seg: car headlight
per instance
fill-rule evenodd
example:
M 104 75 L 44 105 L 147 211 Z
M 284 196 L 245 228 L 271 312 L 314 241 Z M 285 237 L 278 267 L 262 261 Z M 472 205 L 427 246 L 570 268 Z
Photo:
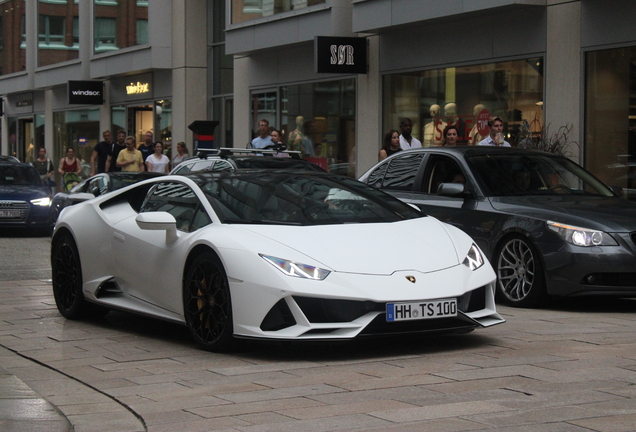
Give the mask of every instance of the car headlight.
M 470 268 L 473 271 L 481 267 L 484 263 L 484 259 L 478 247 L 474 243 L 469 250 L 468 253 L 463 262 L 463 264 Z
M 43 198 L 35 199 L 30 201 L 33 205 L 42 206 L 50 206 L 51 202 L 51 200 L 49 197 L 45 197 Z
M 558 234 L 563 240 L 571 244 L 584 247 L 599 246 L 614 246 L 618 245 L 615 239 L 607 233 L 601 231 L 595 230 L 572 226 L 551 221 L 547 221 L 547 227 Z
M 264 259 L 286 275 L 294 277 L 318 280 L 323 280 L 329 275 L 330 271 L 313 266 L 307 265 L 276 257 L 258 254 Z

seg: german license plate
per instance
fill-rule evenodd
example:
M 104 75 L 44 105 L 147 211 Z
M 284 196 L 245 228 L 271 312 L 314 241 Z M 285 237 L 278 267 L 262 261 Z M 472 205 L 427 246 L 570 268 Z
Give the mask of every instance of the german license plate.
M 386 303 L 386 320 L 390 322 L 412 320 L 430 319 L 437 318 L 457 316 L 457 301 L 454 299 L 442 299 L 416 302 L 398 303 Z
M 21 213 L 19 210 L 0 210 L 0 218 L 16 218 L 20 217 Z

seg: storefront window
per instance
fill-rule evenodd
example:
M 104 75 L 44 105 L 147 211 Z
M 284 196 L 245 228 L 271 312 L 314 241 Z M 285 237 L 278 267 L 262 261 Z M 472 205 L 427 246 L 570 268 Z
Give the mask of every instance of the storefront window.
M 79 58 L 79 8 L 78 4 L 71 0 L 63 0 L 52 2 L 48 0 L 38 0 L 38 66 L 45 66 Z
M 54 147 L 52 159 L 57 165 L 66 154 L 66 150 L 71 146 L 75 151 L 75 155 L 82 164 L 83 176 L 86 177 L 90 175 L 90 160 L 94 146 L 101 138 L 101 134 L 99 128 L 100 113 L 98 108 L 85 109 L 56 112 L 53 113 L 54 131 L 53 143 Z M 59 188 L 62 183 L 58 172 L 56 175 L 56 182 Z
M 298 10 L 304 8 L 318 4 L 325 3 L 325 0 L 232 0 L 232 22 L 234 24 L 266 17 L 285 12 Z
M 94 33 L 93 50 L 96 54 L 148 43 L 148 1 L 122 0 L 116 1 L 94 0 Z
M 0 75 L 3 75 L 25 70 L 26 58 L 25 4 L 24 0 L 12 0 L 2 2 L 2 6 L 3 12 L 0 16 Z
M 278 92 L 274 91 L 253 94 L 253 129 L 256 137 L 259 119 L 269 119 L 270 128 L 278 128 L 276 122 L 279 117 L 283 141 L 290 150 L 301 151 L 303 158 L 313 162 L 331 172 L 349 176 L 355 176 L 355 128 L 356 114 L 355 110 L 356 86 L 354 79 L 346 79 L 281 87 Z
M 608 185 L 621 187 L 625 198 L 636 200 L 636 47 L 589 52 L 586 56 L 585 147 L 585 167 Z
M 516 147 L 518 131 L 525 122 L 531 131 L 540 132 L 543 119 L 541 104 L 543 97 L 543 62 L 541 58 L 432 70 L 384 76 L 384 97 L 383 130 L 399 129 L 400 119 L 407 117 L 413 121 L 412 135 L 422 141 L 424 146 L 443 145 L 443 129 L 451 123 L 459 128 L 459 145 L 476 144 L 489 133 L 483 120 L 493 115 L 503 118 L 506 140 Z

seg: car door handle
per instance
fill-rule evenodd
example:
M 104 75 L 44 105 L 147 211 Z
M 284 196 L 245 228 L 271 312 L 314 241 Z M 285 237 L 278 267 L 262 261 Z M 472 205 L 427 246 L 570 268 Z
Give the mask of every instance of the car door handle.
M 125 241 L 125 236 L 119 233 L 115 232 L 113 234 L 113 238 L 114 240 L 119 242 L 123 244 Z

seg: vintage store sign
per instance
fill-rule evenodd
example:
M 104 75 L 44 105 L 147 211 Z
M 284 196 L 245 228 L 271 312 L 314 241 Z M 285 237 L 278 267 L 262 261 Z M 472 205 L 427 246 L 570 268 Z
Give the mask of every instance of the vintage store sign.
M 317 73 L 361 74 L 367 74 L 367 38 L 343 37 L 330 37 L 316 36 L 314 42 L 315 69 Z

